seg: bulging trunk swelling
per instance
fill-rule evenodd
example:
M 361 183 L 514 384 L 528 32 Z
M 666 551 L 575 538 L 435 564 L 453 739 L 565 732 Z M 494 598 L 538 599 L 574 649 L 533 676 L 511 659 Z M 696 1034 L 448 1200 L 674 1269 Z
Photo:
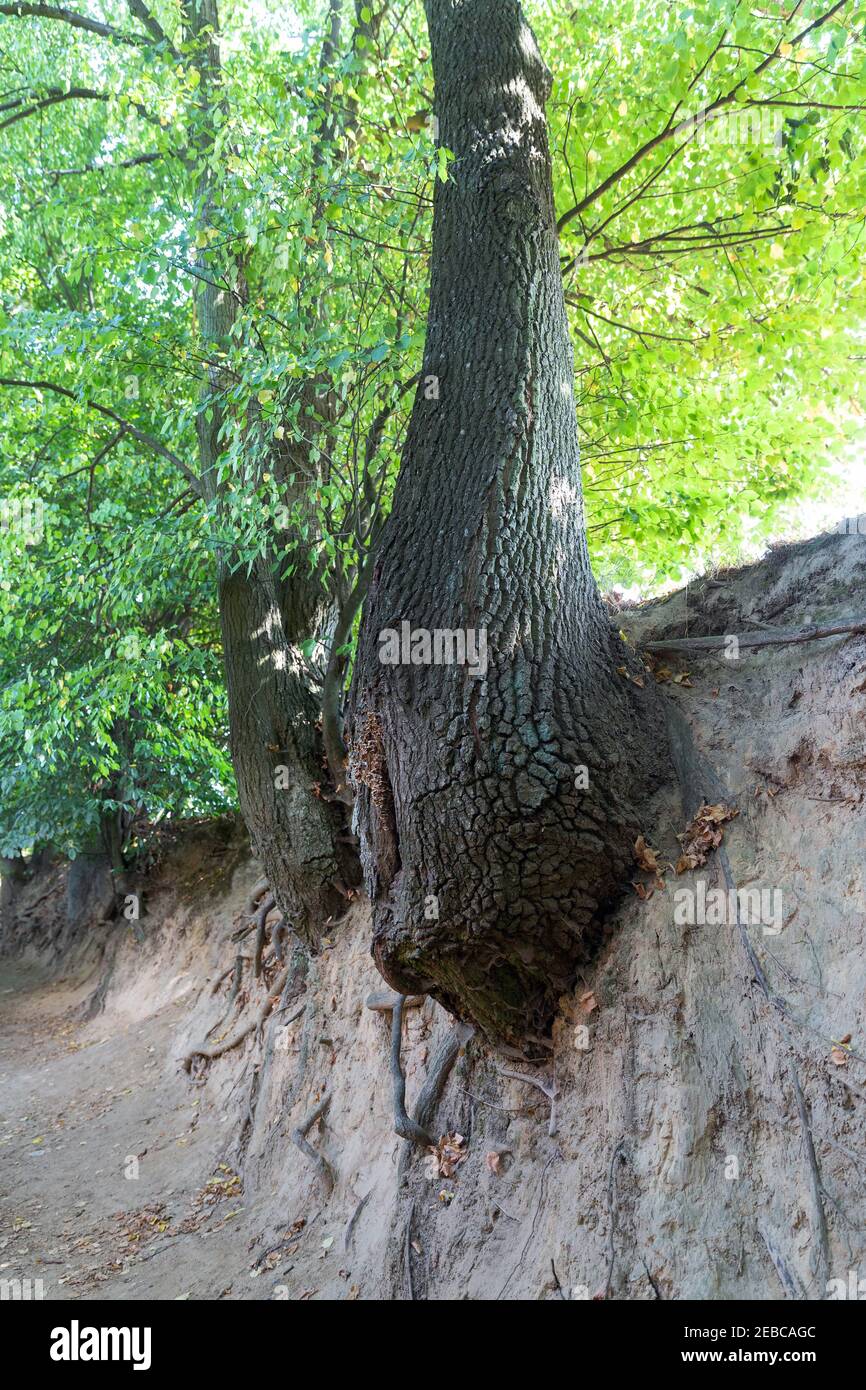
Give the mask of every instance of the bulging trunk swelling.
M 583 518 L 571 351 L 562 289 L 544 105 L 551 79 L 515 0 L 427 0 L 440 140 L 456 157 L 435 194 L 432 277 L 425 359 L 392 511 L 374 571 L 362 627 L 350 711 L 351 757 L 366 882 L 374 907 L 374 955 L 385 978 L 402 992 L 428 991 L 456 1015 L 475 1022 L 492 1041 L 520 1044 L 543 1028 L 629 870 L 640 808 L 660 779 L 661 719 L 650 693 L 616 671 L 630 662 L 607 618 L 591 572 Z M 415 643 L 422 664 L 385 664 L 387 631 L 462 632 L 470 646 L 486 633 L 487 674 L 474 674 L 469 664 L 424 664 L 423 638 Z
M 346 908 L 346 888 L 358 880 L 357 856 L 345 842 L 344 808 L 320 795 L 324 772 L 318 703 L 305 681 L 297 654 L 284 632 L 273 574 L 263 560 L 248 574 L 243 570 L 220 574 L 220 606 L 230 717 L 231 752 L 237 780 L 240 806 L 256 855 L 260 860 L 278 905 L 303 943 L 314 948 L 329 920 Z

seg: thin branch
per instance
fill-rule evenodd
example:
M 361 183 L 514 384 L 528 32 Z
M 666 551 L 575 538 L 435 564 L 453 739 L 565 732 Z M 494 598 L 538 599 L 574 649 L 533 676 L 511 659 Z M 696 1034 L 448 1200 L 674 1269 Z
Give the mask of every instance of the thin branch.
M 70 389 L 49 381 L 41 380 L 29 380 L 0 377 L 0 387 L 7 387 L 50 391 L 84 406 L 122 426 L 127 434 L 159 455 L 179 469 L 195 493 L 201 496 L 201 485 L 198 477 L 181 458 L 168 448 L 156 437 L 137 428 L 113 410 L 94 401 L 81 397 Z
M 106 161 L 102 163 L 92 163 L 75 168 L 44 170 L 32 170 L 30 174 L 50 178 L 54 180 L 66 177 L 79 176 L 94 172 L 98 173 L 107 172 L 117 169 L 126 169 L 151 164 L 166 157 L 164 153 L 159 151 L 145 153 L 120 161 Z
M 688 121 L 675 123 L 672 115 L 662 130 L 645 142 L 621 165 L 558 219 L 557 230 L 561 233 L 572 220 L 578 217 L 632 170 L 649 154 L 660 145 L 681 132 Z M 779 44 L 753 71 L 742 78 L 728 93 L 718 98 L 700 111 L 699 116 L 702 123 L 710 116 L 734 102 L 737 95 L 750 79 L 761 75 L 769 66 L 780 58 L 782 39 Z M 790 40 L 792 47 L 797 47 L 807 35 L 826 23 L 847 4 L 849 0 L 837 0 L 836 4 L 812 22 Z M 746 107 L 755 103 L 745 102 Z

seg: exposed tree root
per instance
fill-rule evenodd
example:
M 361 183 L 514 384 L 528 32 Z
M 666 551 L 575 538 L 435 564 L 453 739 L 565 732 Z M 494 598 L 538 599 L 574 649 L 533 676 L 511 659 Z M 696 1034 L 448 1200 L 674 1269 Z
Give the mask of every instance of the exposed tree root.
M 98 985 L 82 1006 L 79 1017 L 85 1021 L 90 1021 L 104 1010 L 107 993 L 114 972 L 120 941 L 120 935 L 115 931 L 108 939 L 102 954 L 102 972 Z
M 280 995 L 286 981 L 288 970 L 284 969 L 268 992 L 257 1016 L 225 1041 L 213 1047 L 202 1046 L 192 1049 L 183 1060 L 183 1069 L 189 1072 L 195 1059 L 199 1057 L 211 1061 L 240 1045 L 253 1031 L 260 1031 L 275 1001 Z
M 393 1091 L 395 1133 L 409 1143 L 426 1148 L 435 1146 L 429 1130 L 445 1084 L 460 1050 L 474 1034 L 474 1028 L 464 1024 L 456 1024 L 442 1042 L 432 1062 L 416 1103 L 414 1119 L 409 1116 L 405 1107 L 405 1079 L 401 1064 L 402 1020 L 404 1008 L 419 1007 L 427 997 L 422 995 L 403 996 L 393 991 L 381 991 L 370 994 L 365 1001 L 366 1007 L 374 1011 L 392 1013 L 390 1063 Z M 399 1175 L 403 1174 L 411 1150 L 405 1150 L 400 1160 Z
M 254 951 L 254 975 L 256 979 L 260 978 L 262 967 L 262 957 L 265 939 L 266 920 L 268 915 L 275 905 L 275 899 L 273 893 L 269 893 L 261 900 L 256 914 L 255 923 L 256 933 Z
M 412 1247 L 411 1242 L 411 1230 L 415 1209 L 414 1198 L 409 1207 L 405 1232 L 404 1251 L 404 1258 L 408 1301 L 414 1301 L 414 1291 L 411 1264 Z
M 866 632 L 866 617 L 859 617 L 848 623 L 829 626 L 811 626 L 795 630 L 774 630 L 692 638 L 664 639 L 641 644 L 641 649 L 650 652 L 674 652 L 691 653 L 724 649 L 731 638 L 735 637 L 739 647 L 751 648 L 772 645 L 798 644 L 840 635 L 852 635 Z
M 624 1149 L 625 1141 L 621 1138 L 615 1147 L 612 1156 L 609 1170 L 607 1195 L 610 1226 L 608 1243 L 609 1249 L 608 1270 L 603 1298 L 608 1298 L 612 1284 L 616 1255 L 616 1232 L 618 1205 L 618 1196 L 616 1182 L 616 1168 L 617 1160 L 626 1161 Z
M 265 1090 L 274 1047 L 274 1034 L 276 1015 L 276 1010 L 269 1019 L 269 1027 L 263 1056 L 260 1063 L 254 1067 L 247 1104 L 247 1111 L 238 1136 L 239 1161 L 243 1161 L 247 1146 L 252 1136 L 259 1101 Z M 282 1024 L 286 1027 L 300 1017 L 306 1008 L 302 1003 Z
M 391 1012 L 397 1002 L 401 997 L 395 991 L 388 990 L 374 992 L 368 995 L 365 1001 L 365 1007 L 371 1011 L 382 1012 Z M 410 995 L 403 997 L 403 1010 L 422 1006 L 426 999 L 427 995 Z
M 372 1188 L 358 1202 L 352 1215 L 346 1225 L 343 1240 L 344 1251 L 348 1251 L 354 1234 L 354 1230 L 361 1213 L 372 1194 Z
M 792 1274 L 782 1256 L 773 1243 L 769 1235 L 759 1223 L 758 1231 L 766 1247 L 771 1260 L 784 1290 L 786 1298 L 797 1300 L 801 1297 L 797 1284 Z
M 255 913 L 258 901 L 261 897 L 269 888 L 269 882 L 266 877 L 262 877 L 254 886 L 250 893 L 248 901 L 248 911 L 251 915 Z
M 425 1148 L 434 1147 L 434 1141 L 426 1130 L 410 1118 L 405 1109 L 405 1079 L 401 1065 L 401 1043 L 404 996 L 397 994 L 392 1010 L 390 1065 L 393 1091 L 394 1123 L 395 1132 L 403 1139 Z
M 208 1031 L 206 1036 L 209 1037 L 220 1028 L 228 1017 L 240 989 L 244 963 L 249 958 L 239 953 L 235 959 L 234 966 L 229 968 L 215 983 L 212 993 L 215 993 L 228 974 L 233 971 L 232 985 L 226 1000 L 225 1008 L 219 1019 Z
M 290 933 L 289 928 L 284 916 L 281 916 L 272 928 L 271 935 L 271 942 L 275 958 L 281 966 L 285 963 L 285 955 Z
M 538 1198 L 529 1233 L 518 1257 L 499 1292 L 496 1297 L 497 1301 L 503 1298 L 514 1276 L 524 1263 L 527 1252 L 534 1238 L 546 1197 L 546 1193 L 549 1169 L 554 1162 L 562 1159 L 562 1154 L 557 1147 L 546 1161 L 540 1177 L 538 1192 Z
M 233 932 L 230 938 L 232 942 L 238 942 L 251 933 L 257 926 L 259 901 L 263 895 L 269 891 L 269 883 L 266 878 L 262 878 L 256 883 L 247 900 L 247 914 L 252 920 L 247 921 L 244 925 Z
M 553 1137 L 556 1132 L 556 1101 L 559 1091 L 554 1072 L 549 1082 L 533 1076 L 513 1071 L 502 1071 L 498 1074 L 502 1077 L 517 1080 L 536 1087 L 547 1097 L 550 1103 L 550 1111 L 548 1131 L 549 1136 Z
M 306 1137 L 308 1133 L 324 1114 L 330 1103 L 331 1095 L 325 1094 L 318 1104 L 292 1132 L 292 1142 L 308 1157 L 315 1167 L 325 1198 L 331 1196 L 336 1180 L 334 1170 L 326 1158 L 312 1147 Z
M 451 1071 L 462 1049 L 475 1033 L 471 1025 L 459 1023 L 454 1025 L 443 1040 L 432 1061 L 418 1097 L 415 1108 L 414 1123 L 424 1131 L 429 1132 L 434 1119 L 436 1110 Z M 402 1181 L 410 1165 L 414 1150 L 408 1143 L 403 1149 L 398 1166 L 398 1181 Z
M 470 1025 L 459 1023 L 453 1026 L 440 1045 L 430 1065 L 416 1103 L 414 1120 L 417 1125 L 426 1130 L 432 1124 L 436 1109 L 451 1071 L 461 1050 L 473 1036 L 475 1031 Z

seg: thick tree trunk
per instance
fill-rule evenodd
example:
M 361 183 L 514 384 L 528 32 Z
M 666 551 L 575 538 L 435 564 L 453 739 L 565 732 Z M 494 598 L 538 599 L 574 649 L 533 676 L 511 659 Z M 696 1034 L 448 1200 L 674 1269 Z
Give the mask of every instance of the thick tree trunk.
M 590 570 L 582 508 L 571 350 L 562 290 L 544 106 L 551 80 L 517 0 L 427 0 L 440 140 L 455 156 L 447 182 L 436 186 L 431 291 L 425 359 L 394 503 L 376 564 L 362 627 L 352 700 L 350 732 L 365 876 L 374 907 L 374 955 L 385 978 L 402 992 L 428 991 L 454 1013 L 479 1025 L 490 1039 L 520 1044 L 546 1026 L 558 995 L 574 978 L 576 963 L 596 937 L 601 916 L 627 876 L 642 805 L 658 781 L 663 733 L 651 693 L 616 670 L 630 663 L 604 609 Z M 383 631 L 416 629 L 487 633 L 487 675 L 460 664 L 383 664 Z
M 346 887 L 357 880 L 357 855 L 345 842 L 345 808 L 319 794 L 321 787 L 327 797 L 327 774 L 318 720 L 318 703 L 306 684 L 296 649 L 286 639 L 272 570 L 262 560 L 251 571 L 222 572 L 220 583 L 220 606 L 230 714 L 231 752 L 238 784 L 240 806 L 255 852 L 261 861 L 277 903 L 298 935 L 311 947 L 326 929 L 326 921 L 346 908 Z

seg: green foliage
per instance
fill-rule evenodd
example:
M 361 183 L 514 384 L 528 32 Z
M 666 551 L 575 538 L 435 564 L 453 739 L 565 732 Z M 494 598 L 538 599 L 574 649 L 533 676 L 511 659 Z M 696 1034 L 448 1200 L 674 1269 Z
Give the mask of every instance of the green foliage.
M 234 805 L 234 778 L 226 747 L 226 710 L 212 600 L 211 558 L 197 535 L 200 527 L 190 512 L 160 515 L 153 498 L 171 482 L 152 468 L 139 472 L 135 452 L 122 443 L 115 448 L 111 473 L 98 480 L 86 456 L 73 443 L 63 475 L 56 472 L 56 458 L 34 473 L 28 456 L 27 485 L 36 485 L 44 501 L 42 514 L 21 512 L 30 529 L 12 523 L 0 536 L 0 853 L 9 854 L 48 842 L 68 854 L 98 842 L 103 818 L 115 812 L 128 840 L 144 822 L 163 816 L 217 813 Z M 43 407 L 35 398 L 31 407 L 40 431 L 48 427 Z M 7 460 L 7 479 L 26 471 Z
M 709 563 L 736 559 L 745 540 L 770 535 L 784 506 L 820 494 L 857 423 L 864 303 L 862 256 L 866 186 L 866 9 L 860 4 L 744 7 L 732 0 L 679 8 L 660 3 L 592 2 L 579 8 L 544 6 L 538 29 L 557 79 L 550 108 L 560 215 L 581 207 L 562 230 L 566 286 L 576 349 L 577 392 L 591 537 L 602 577 L 651 583 Z M 623 173 L 633 154 L 659 140 Z
M 108 38 L 51 18 L 1 17 L 0 379 L 47 385 L 0 385 L 0 499 L 42 499 L 45 536 L 29 546 L 13 526 L 0 535 L 0 850 L 47 839 L 74 849 L 116 802 L 130 818 L 217 810 L 233 802 L 215 603 L 217 568 L 250 567 L 264 554 L 284 581 L 319 585 L 323 612 L 348 616 L 391 496 L 422 351 L 432 199 L 436 183 L 459 173 L 433 137 L 431 76 L 422 8 L 344 6 L 338 34 L 323 0 L 304 0 L 292 10 L 239 0 L 221 6 L 220 68 L 204 35 L 187 33 L 174 0 L 157 0 L 148 29 L 118 0 L 77 6 L 117 30 Z M 555 82 L 549 108 L 566 293 L 574 336 L 590 542 L 601 581 L 655 585 L 703 563 L 736 559 L 745 539 L 770 534 L 783 508 L 826 490 L 829 467 L 854 429 L 864 315 L 864 7 L 850 0 L 824 21 L 820 4 L 752 9 L 727 0 L 677 10 L 658 0 L 590 0 L 580 7 L 540 0 L 527 8 Z M 315 677 L 330 634 L 322 616 L 292 639 Z

